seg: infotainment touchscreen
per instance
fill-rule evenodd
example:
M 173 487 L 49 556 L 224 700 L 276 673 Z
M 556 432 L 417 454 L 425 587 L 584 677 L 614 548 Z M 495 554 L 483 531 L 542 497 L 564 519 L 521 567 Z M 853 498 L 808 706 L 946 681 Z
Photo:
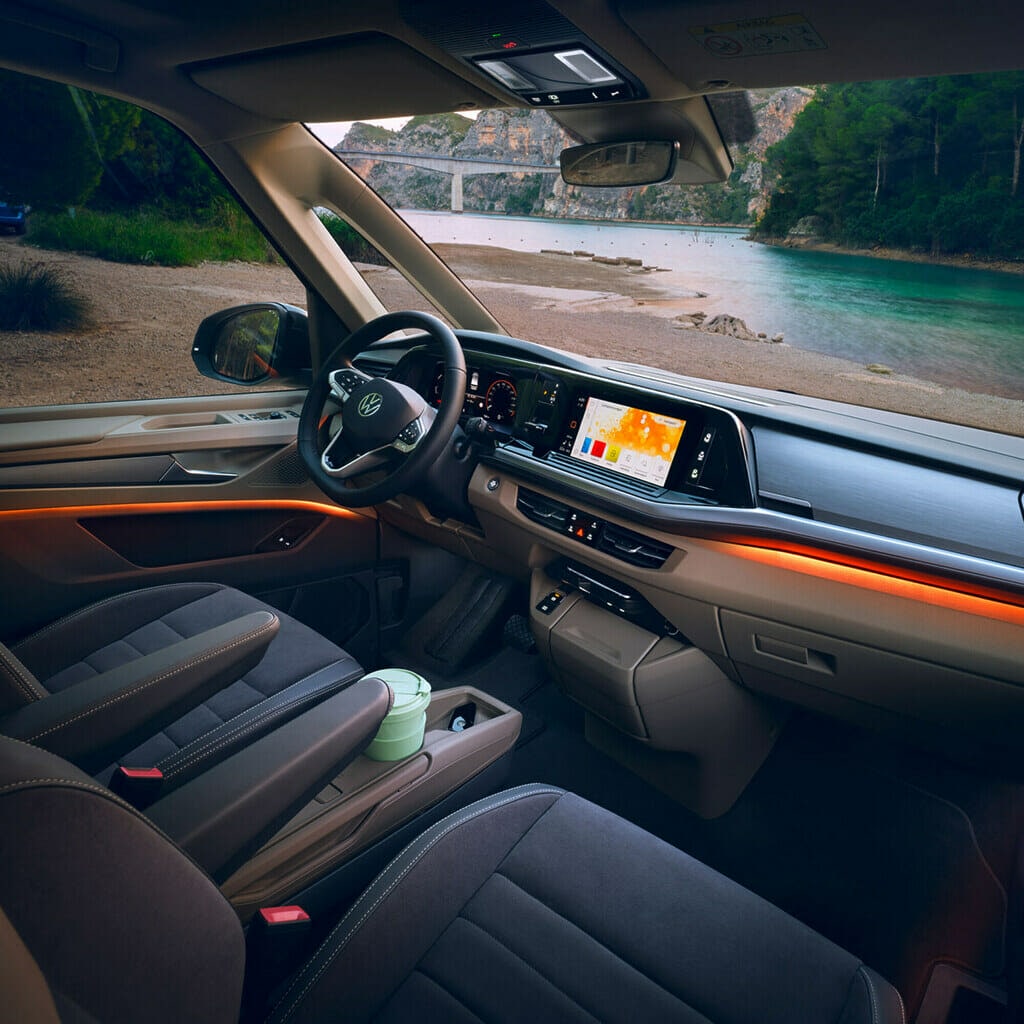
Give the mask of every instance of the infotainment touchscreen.
M 665 484 L 686 424 L 685 420 L 641 410 L 590 396 L 587 401 L 570 454 L 574 459 L 620 473 L 638 480 L 660 486 Z

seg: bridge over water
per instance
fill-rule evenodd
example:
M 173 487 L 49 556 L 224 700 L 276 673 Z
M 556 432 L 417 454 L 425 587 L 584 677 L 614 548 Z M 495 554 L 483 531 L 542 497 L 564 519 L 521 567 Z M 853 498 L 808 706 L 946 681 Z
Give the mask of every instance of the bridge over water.
M 341 158 L 371 159 L 376 161 L 409 165 L 450 175 L 452 179 L 451 190 L 451 211 L 458 213 L 463 212 L 463 178 L 467 175 L 507 173 L 535 173 L 556 174 L 560 172 L 559 166 L 474 158 L 462 158 L 403 153 L 334 149 Z

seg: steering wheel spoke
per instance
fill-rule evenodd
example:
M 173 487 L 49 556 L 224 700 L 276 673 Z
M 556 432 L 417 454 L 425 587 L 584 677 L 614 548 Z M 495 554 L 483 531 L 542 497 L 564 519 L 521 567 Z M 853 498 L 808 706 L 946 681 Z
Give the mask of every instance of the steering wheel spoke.
M 342 435 L 338 435 L 326 448 L 321 458 L 322 469 L 333 479 L 345 481 L 359 475 L 379 468 L 388 462 L 393 449 L 390 445 L 359 454 L 353 453 L 349 447 L 339 440 Z

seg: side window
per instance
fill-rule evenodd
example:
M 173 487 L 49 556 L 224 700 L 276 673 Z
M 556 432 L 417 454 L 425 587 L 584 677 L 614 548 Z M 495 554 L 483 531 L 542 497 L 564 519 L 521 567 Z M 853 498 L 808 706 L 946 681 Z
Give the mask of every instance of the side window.
M 0 349 L 3 353 L 3 406 L 13 407 L 192 396 L 241 390 L 199 375 L 190 357 L 191 343 L 199 323 L 212 312 L 243 303 L 272 300 L 305 308 L 305 289 L 184 135 L 157 116 L 124 102 L 7 71 L 0 71 L 0 124 L 4 125 L 0 157 Z

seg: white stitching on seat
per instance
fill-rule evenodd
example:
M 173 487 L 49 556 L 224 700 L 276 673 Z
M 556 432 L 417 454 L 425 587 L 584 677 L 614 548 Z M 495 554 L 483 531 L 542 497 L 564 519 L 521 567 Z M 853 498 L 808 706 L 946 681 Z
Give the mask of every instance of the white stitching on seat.
M 43 698 L 48 695 L 36 679 L 28 673 L 28 669 L 24 666 L 13 652 L 0 644 L 0 660 L 7 671 L 7 677 L 21 688 L 23 694 L 32 702 Z
M 877 992 L 870 975 L 863 964 L 858 966 L 857 972 L 863 981 L 867 989 L 871 1006 L 872 1024 L 883 1024 L 880 1009 Z M 902 998 L 897 990 L 896 993 L 899 1003 L 901 1023 L 905 1020 L 905 1010 Z
M 334 682 L 302 693 L 285 702 L 268 708 L 251 719 L 232 728 L 232 719 L 192 742 L 200 744 L 184 761 L 164 771 L 165 778 L 171 778 L 229 741 L 247 734 L 266 720 L 286 711 L 295 705 L 316 698 L 322 691 L 338 683 Z M 158 767 L 179 756 L 192 745 L 190 744 L 160 761 Z M 239 718 L 256 709 L 264 702 L 259 703 L 235 716 Z M 265 698 L 266 702 L 273 702 L 281 693 Z M 213 732 L 226 727 L 226 731 L 214 737 Z M 295 685 L 304 680 L 297 680 Z
M 89 708 L 70 718 L 60 722 L 43 731 L 31 735 L 30 739 L 37 740 L 52 733 L 57 732 L 80 720 L 91 716 L 104 709 L 120 702 L 190 668 L 200 665 L 229 651 L 259 638 L 262 634 L 276 629 L 279 620 L 273 615 L 269 623 L 229 643 L 213 650 L 202 656 L 176 666 L 170 670 L 130 690 L 122 692 L 93 707 Z
M 273 1016 L 285 1021 L 292 1013 L 353 936 L 377 908 L 404 879 L 416 864 L 453 830 L 471 820 L 519 800 L 543 795 L 564 796 L 564 791 L 551 787 L 525 786 L 509 791 L 503 800 L 480 807 L 467 814 L 467 808 L 460 809 L 432 827 L 431 832 L 438 830 L 373 901 L 356 923 L 348 928 L 346 934 L 335 944 L 334 939 L 350 918 L 360 910 L 360 903 L 370 895 L 374 887 L 411 851 L 406 847 L 381 873 L 378 878 L 335 927 L 321 946 L 325 959 L 290 1005 Z M 279 1007 L 283 1008 L 291 992 L 299 983 L 303 974 L 309 973 L 320 951 L 294 980 L 282 997 Z M 328 944 L 334 944 L 334 948 L 327 954 Z M 424 841 L 422 836 L 412 844 Z

